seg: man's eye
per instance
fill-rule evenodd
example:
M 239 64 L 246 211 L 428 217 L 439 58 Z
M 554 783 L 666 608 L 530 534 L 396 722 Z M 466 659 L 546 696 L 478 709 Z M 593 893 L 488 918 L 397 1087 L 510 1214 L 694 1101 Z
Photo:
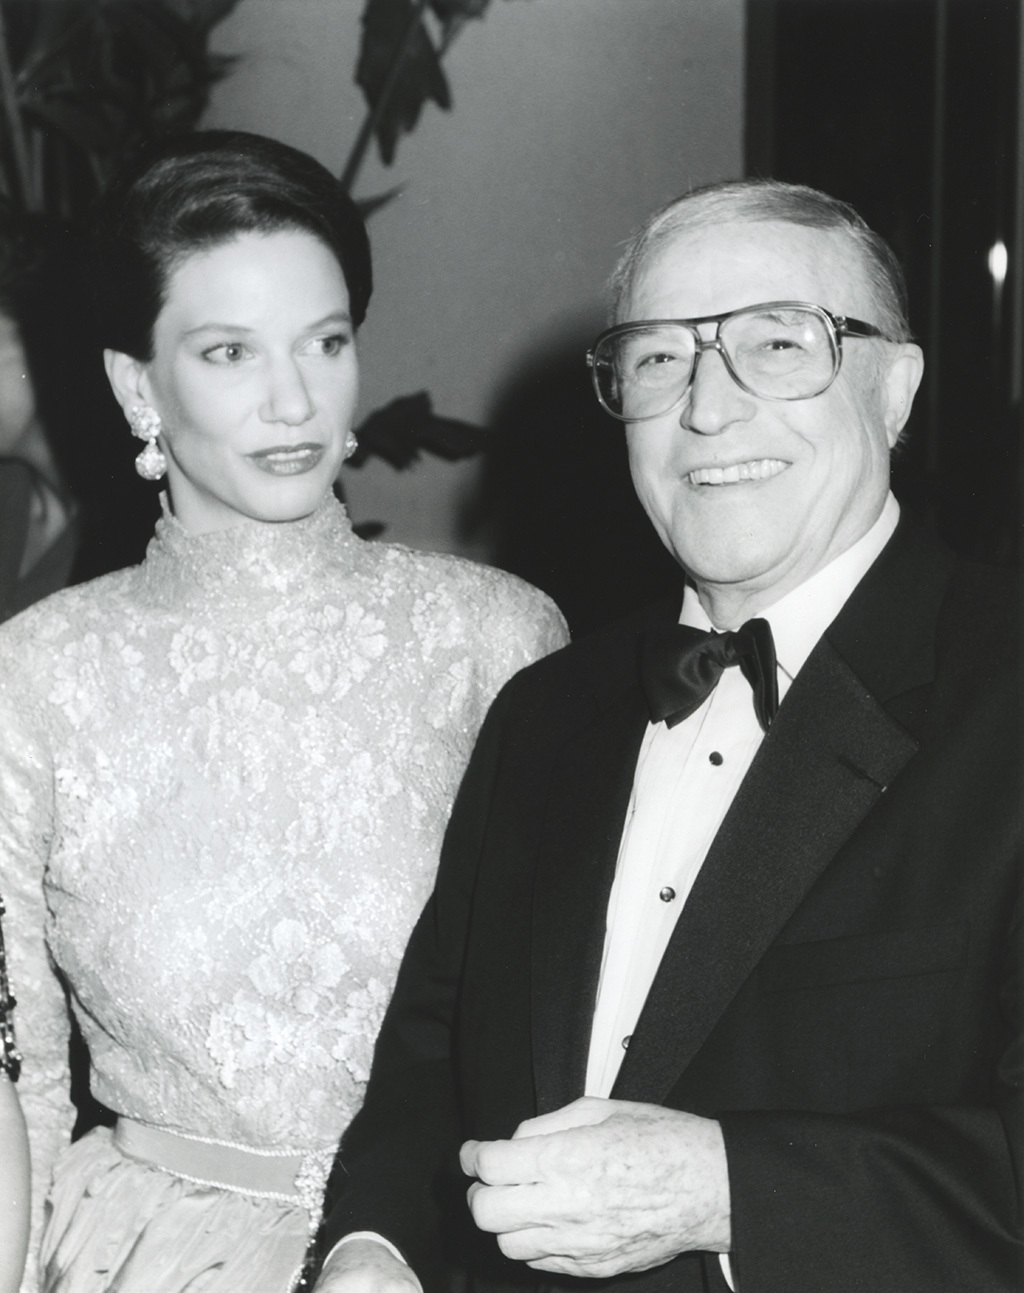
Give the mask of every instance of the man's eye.
M 678 376 L 673 370 L 682 366 L 683 360 L 679 354 L 669 351 L 660 350 L 638 354 L 631 362 L 626 380 L 632 380 L 646 386 L 651 386 L 674 382 Z
M 649 351 L 637 349 L 624 354 L 619 361 L 620 370 L 625 373 L 637 375 L 678 362 L 679 356 L 670 351 L 663 350 Z

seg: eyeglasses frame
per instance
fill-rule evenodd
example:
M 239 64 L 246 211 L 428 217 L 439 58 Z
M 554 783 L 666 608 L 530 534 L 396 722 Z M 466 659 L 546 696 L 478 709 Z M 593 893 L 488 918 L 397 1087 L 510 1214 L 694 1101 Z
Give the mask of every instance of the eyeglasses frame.
M 692 388 L 701 356 L 710 349 L 718 352 L 729 375 L 739 388 L 755 398 L 786 402 L 815 398 L 826 391 L 838 376 L 843 361 L 843 337 L 890 340 L 883 331 L 870 323 L 847 316 L 837 316 L 822 306 L 810 302 L 786 300 L 754 304 L 718 314 L 687 319 L 667 318 L 627 321 L 604 330 L 587 351 L 586 360 L 594 390 L 601 407 L 617 421 L 633 423 L 666 416 L 681 405 Z M 740 314 L 787 308 L 808 310 L 822 317 L 829 329 L 833 353 L 833 371 L 826 384 L 812 394 L 797 396 L 762 396 L 746 385 L 737 374 L 720 340 L 720 332 L 723 323 Z M 628 417 L 609 409 L 600 392 L 594 357 L 599 347 L 610 337 L 665 325 L 682 326 L 694 335 L 695 353 L 688 383 L 676 401 L 665 411 L 640 417 Z M 706 340 L 699 335 L 697 327 L 712 323 L 716 325 L 715 337 Z

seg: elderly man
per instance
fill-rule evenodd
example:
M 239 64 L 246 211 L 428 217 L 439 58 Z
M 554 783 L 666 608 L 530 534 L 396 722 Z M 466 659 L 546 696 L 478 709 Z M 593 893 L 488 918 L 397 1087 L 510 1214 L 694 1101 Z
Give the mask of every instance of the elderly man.
M 1012 582 L 956 560 L 903 515 L 889 490 L 889 467 L 922 374 L 921 350 L 909 340 L 900 272 L 887 246 L 845 204 L 803 187 L 751 180 L 694 191 L 658 214 L 632 243 L 616 276 L 615 322 L 588 356 L 601 404 L 625 425 L 634 484 L 655 528 L 688 577 L 682 596 L 571 646 L 516 676 L 493 707 L 456 803 L 434 896 L 414 934 L 379 1044 L 365 1107 L 344 1141 L 334 1175 L 321 1288 L 337 1293 L 440 1287 L 451 1254 L 478 1290 L 573 1288 L 585 1276 L 610 1289 L 776 1293 L 994 1293 L 1021 1287 L 1021 1079 L 1019 923 L 1020 791 Z

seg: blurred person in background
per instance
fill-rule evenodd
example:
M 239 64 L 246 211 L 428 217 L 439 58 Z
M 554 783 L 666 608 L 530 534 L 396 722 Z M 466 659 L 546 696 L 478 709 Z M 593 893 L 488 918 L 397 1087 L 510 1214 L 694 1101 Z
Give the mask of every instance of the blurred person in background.
M 79 547 L 80 532 L 75 504 L 45 424 L 23 338 L 23 319 L 37 309 L 41 294 L 52 317 L 61 311 L 61 301 L 44 292 L 46 250 L 38 239 L 6 229 L 0 247 L 0 622 L 68 583 Z M 56 350 L 55 337 L 48 342 Z

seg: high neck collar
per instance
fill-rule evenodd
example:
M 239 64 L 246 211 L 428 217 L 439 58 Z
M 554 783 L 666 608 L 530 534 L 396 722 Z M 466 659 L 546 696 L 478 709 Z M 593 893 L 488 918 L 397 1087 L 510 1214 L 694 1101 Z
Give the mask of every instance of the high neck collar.
M 359 541 L 354 534 L 345 507 L 329 492 L 312 514 L 291 522 L 263 522 L 246 518 L 234 526 L 197 535 L 187 530 L 170 511 L 165 495 L 160 496 L 163 509 L 140 572 L 146 587 L 162 602 L 184 603 L 196 596 L 249 601 L 261 594 L 289 595 L 315 585 L 327 568 L 351 564 Z

